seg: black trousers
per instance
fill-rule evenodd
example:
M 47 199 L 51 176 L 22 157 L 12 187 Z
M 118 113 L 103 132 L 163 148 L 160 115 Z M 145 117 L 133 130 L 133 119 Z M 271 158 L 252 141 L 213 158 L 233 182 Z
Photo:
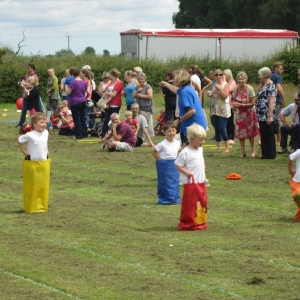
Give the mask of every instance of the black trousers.
M 274 129 L 274 125 L 273 121 L 269 126 L 266 121 L 259 121 L 260 131 L 261 141 L 261 145 L 262 159 L 275 159 L 276 157 L 276 143 Z
M 229 141 L 230 140 L 234 140 L 234 132 L 235 128 L 234 121 L 234 112 L 232 108 L 231 110 L 231 115 L 228 119 L 227 126 L 226 124 L 226 129 Z
M 291 137 L 289 145 L 291 148 L 295 149 L 294 146 L 294 131 L 295 127 L 294 126 L 290 126 L 286 124 L 287 125 L 282 125 L 280 129 L 281 137 L 280 146 L 283 148 L 287 148 L 288 144 L 288 136 L 290 135 Z

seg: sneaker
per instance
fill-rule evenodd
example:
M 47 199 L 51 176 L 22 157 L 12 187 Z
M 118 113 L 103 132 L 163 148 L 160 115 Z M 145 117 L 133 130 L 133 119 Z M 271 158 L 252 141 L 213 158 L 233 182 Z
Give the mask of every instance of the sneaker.
M 110 152 L 115 152 L 115 149 L 113 148 L 107 148 L 107 151 Z
M 205 180 L 206 187 L 209 187 L 210 185 L 209 181 L 210 180 L 206 179 Z
M 14 127 L 20 129 L 22 126 L 18 124 L 19 125 L 17 125 Z
M 284 154 L 288 152 L 287 148 L 282 148 L 276 153 L 280 154 Z

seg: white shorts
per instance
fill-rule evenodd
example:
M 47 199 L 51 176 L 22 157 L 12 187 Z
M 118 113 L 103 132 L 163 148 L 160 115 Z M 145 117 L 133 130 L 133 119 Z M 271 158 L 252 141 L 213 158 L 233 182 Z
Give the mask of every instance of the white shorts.
M 133 148 L 128 144 L 125 142 L 120 142 L 118 141 L 116 146 L 116 150 L 123 152 L 131 152 L 135 149 Z

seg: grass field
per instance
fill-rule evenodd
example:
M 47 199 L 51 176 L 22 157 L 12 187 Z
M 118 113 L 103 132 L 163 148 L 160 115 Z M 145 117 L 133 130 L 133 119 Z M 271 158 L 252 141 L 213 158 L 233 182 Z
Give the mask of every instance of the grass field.
M 180 213 L 180 206 L 158 206 L 156 194 L 156 175 L 155 162 L 148 147 L 136 148 L 133 153 L 109 153 L 101 149 L 97 138 L 89 138 L 90 143 L 77 141 L 52 133 L 49 138 L 49 147 L 51 162 L 50 206 L 48 213 L 28 214 L 22 212 L 22 154 L 17 147 L 18 131 L 14 128 L 20 116 L 14 105 L 0 105 L 0 167 L 0 299 L 176 299 L 294 299 L 300 299 L 299 290 L 300 261 L 298 256 L 300 247 L 299 226 L 293 219 L 296 209 L 288 186 L 287 155 L 277 156 L 276 160 L 263 160 L 249 157 L 241 158 L 237 140 L 229 154 L 217 153 L 215 143 L 210 140 L 214 130 L 209 130 L 204 148 L 207 176 L 211 184 L 208 190 L 208 228 L 200 232 L 181 232 L 176 230 Z M 225 180 L 226 175 L 232 172 L 239 173 L 243 179 L 238 181 Z M 157 109 L 161 103 L 161 97 L 156 95 Z M 155 142 L 159 142 L 163 137 L 155 137 Z M 250 147 L 247 142 L 247 152 L 250 156 Z M 291 88 L 288 99 L 295 92 Z

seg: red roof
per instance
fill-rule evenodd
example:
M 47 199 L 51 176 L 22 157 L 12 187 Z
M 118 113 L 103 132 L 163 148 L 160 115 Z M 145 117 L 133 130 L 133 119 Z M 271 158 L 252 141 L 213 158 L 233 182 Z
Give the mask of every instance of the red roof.
M 120 35 L 134 35 L 141 34 L 147 36 L 151 36 L 188 37 L 207 37 L 216 38 L 220 37 L 235 38 L 298 38 L 298 32 L 286 30 L 270 30 L 248 29 L 170 29 L 172 30 L 164 29 L 133 29 L 120 33 Z

